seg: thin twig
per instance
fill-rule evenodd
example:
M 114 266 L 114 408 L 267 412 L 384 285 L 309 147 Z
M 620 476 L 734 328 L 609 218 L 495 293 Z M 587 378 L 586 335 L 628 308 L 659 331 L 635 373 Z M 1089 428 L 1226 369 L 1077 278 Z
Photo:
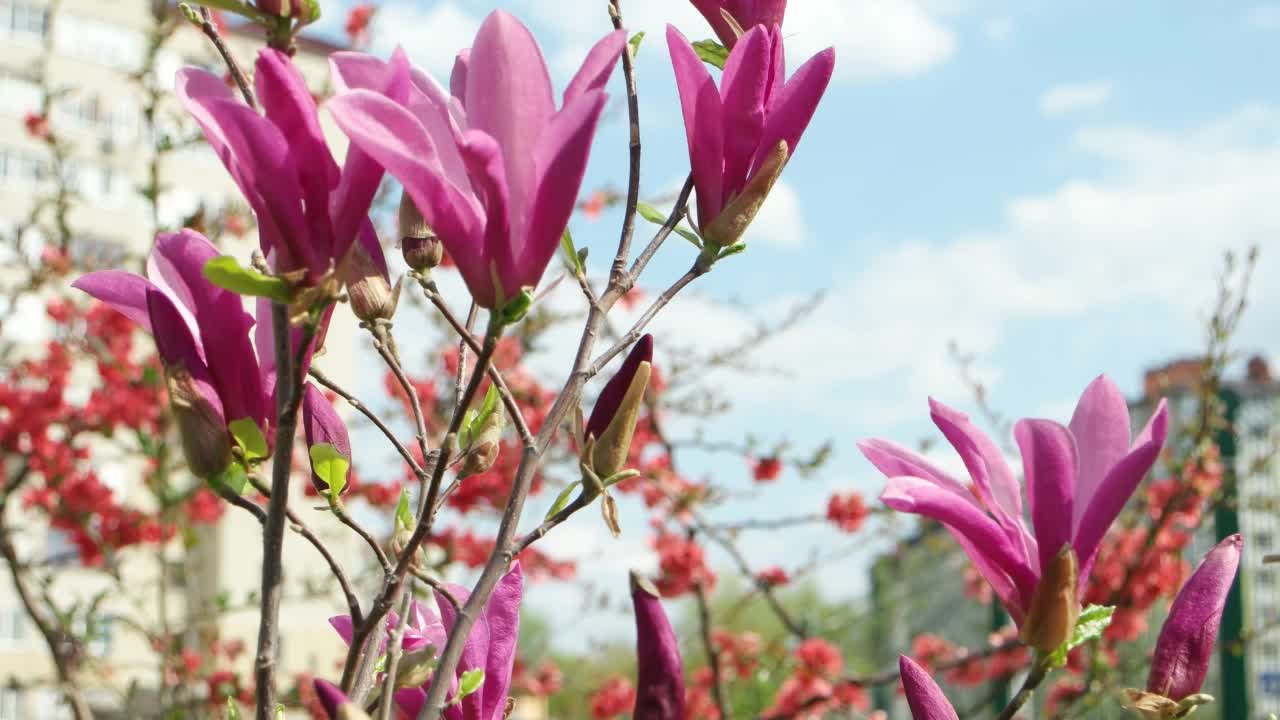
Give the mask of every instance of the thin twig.
M 201 6 L 200 11 L 201 20 L 200 29 L 209 38 L 224 61 L 233 79 L 247 104 L 251 107 L 257 109 L 256 100 L 250 84 L 231 51 L 219 33 L 208 8 Z
M 399 440 L 394 433 L 379 416 L 353 395 L 342 388 L 316 367 L 310 367 L 309 372 L 310 376 L 323 386 L 340 396 L 352 407 L 361 413 L 381 431 L 409 466 L 414 475 L 420 478 L 429 477 L 408 449 Z
M 694 591 L 698 609 L 699 629 L 711 674 L 711 688 L 713 698 L 721 718 L 730 718 L 725 694 L 723 674 L 720 661 L 720 656 L 715 647 L 712 635 L 712 625 L 710 611 L 706 592 L 704 584 L 700 581 L 694 584 Z

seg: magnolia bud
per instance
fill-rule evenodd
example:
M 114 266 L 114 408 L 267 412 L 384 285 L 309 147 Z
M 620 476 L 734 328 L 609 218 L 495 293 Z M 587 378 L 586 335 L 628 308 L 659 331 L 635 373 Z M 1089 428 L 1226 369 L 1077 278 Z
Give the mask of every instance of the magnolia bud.
M 390 319 L 394 314 L 398 301 L 400 287 L 399 283 L 393 290 L 384 272 L 375 265 L 364 248 L 358 242 L 353 244 L 340 269 L 341 278 L 346 285 L 352 311 L 363 322 Z
M 746 187 L 726 205 L 715 219 L 702 228 L 702 236 L 716 247 L 726 248 L 738 242 L 753 221 L 783 170 L 789 157 L 789 147 L 785 141 L 781 141 L 768 153 Z
M 1071 638 L 1079 613 L 1079 605 L 1077 596 L 1078 580 L 1077 558 L 1073 549 L 1069 544 L 1063 546 L 1050 564 L 1042 570 L 1042 576 L 1033 594 L 1027 617 L 1023 621 L 1019 638 L 1023 643 L 1042 653 L 1053 653 Z
M 317 697 L 328 716 L 332 720 L 369 720 L 369 716 L 357 705 L 351 702 L 349 698 L 336 686 L 324 680 L 318 678 L 313 681 Z
M 394 685 L 396 690 L 412 687 L 419 687 L 428 682 L 437 664 L 437 648 L 433 645 L 429 644 L 424 647 L 404 655 L 400 663 Z
M 184 452 L 189 468 L 198 477 L 206 479 L 215 477 L 224 471 L 231 462 L 231 448 L 225 421 L 220 412 L 200 390 L 189 372 L 180 365 L 166 369 L 167 387 L 171 403 L 178 426 Z
M 505 426 L 505 414 L 503 406 L 499 403 L 495 407 L 484 424 L 473 437 L 464 462 L 458 476 L 462 478 L 485 472 L 493 466 L 499 456 L 501 436 Z
M 595 440 L 590 455 L 590 464 L 594 473 L 603 480 L 619 472 L 625 465 L 651 371 L 653 341 L 651 335 L 645 335 L 636 344 L 619 370 L 601 392 L 586 427 L 587 438 Z
M 443 246 L 434 232 L 426 223 L 417 207 L 408 193 L 403 193 L 401 199 L 399 217 L 402 255 L 407 265 L 412 269 L 419 272 L 425 272 L 439 265 L 443 259 Z

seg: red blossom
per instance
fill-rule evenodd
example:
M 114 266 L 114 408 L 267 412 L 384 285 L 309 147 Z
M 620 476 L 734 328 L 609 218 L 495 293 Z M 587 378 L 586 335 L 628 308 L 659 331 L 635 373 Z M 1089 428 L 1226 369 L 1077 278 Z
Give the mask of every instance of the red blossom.
M 590 709 L 591 717 L 595 720 L 610 720 L 630 712 L 634 706 L 636 699 L 636 691 L 631 682 L 624 678 L 616 677 L 607 681 L 592 697 L 590 703 Z
M 752 461 L 752 474 L 755 481 L 761 483 L 776 481 L 781 474 L 782 468 L 782 462 L 778 457 L 773 456 L 757 459 Z
M 832 495 L 828 502 L 826 517 L 841 530 L 847 533 L 855 533 L 860 529 L 869 513 L 861 494 L 855 491 Z

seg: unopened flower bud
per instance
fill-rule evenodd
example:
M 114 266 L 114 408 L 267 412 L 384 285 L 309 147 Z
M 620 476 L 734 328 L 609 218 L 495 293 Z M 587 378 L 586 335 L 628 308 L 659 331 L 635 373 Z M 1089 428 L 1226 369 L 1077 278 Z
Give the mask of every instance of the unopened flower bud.
M 685 717 L 685 696 L 684 671 L 677 638 L 663 607 L 656 589 L 648 580 L 633 571 L 631 575 L 631 589 L 637 634 L 636 648 L 638 672 L 634 713 L 635 720 L 665 720 Z
M 394 685 L 396 690 L 412 687 L 420 687 L 428 682 L 438 663 L 437 650 L 434 645 L 429 644 L 422 648 L 405 654 L 401 660 Z
M 464 478 L 487 471 L 494 465 L 499 455 L 501 438 L 505 425 L 505 414 L 503 406 L 499 403 L 473 437 L 464 462 L 459 473 L 459 478 Z
M 760 210 L 786 165 L 789 157 L 789 150 L 786 141 L 780 141 L 765 157 L 761 166 L 746 187 L 723 208 L 719 215 L 702 229 L 703 238 L 718 248 L 726 248 L 738 243 Z
M 316 678 L 314 682 L 314 687 L 319 700 L 330 720 L 369 720 L 369 716 L 357 705 L 351 702 L 349 698 L 336 686 L 322 679 Z
M 1078 569 L 1076 555 L 1070 544 L 1063 546 L 1050 564 L 1043 569 L 1041 578 L 1033 594 L 1029 610 L 1021 628 L 1020 641 L 1041 653 L 1053 653 L 1071 638 L 1079 613 L 1079 604 L 1077 595 L 1078 581 Z
M 323 393 L 313 384 L 307 382 L 304 392 L 302 410 L 304 431 L 308 447 L 323 444 L 329 444 L 350 463 L 352 459 L 352 452 L 347 427 Z M 329 495 L 329 485 L 312 470 L 312 484 L 323 497 Z M 343 484 L 340 494 L 345 493 L 350 484 Z
M 215 477 L 224 471 L 231 462 L 231 448 L 227 428 L 215 395 L 211 397 L 201 390 L 198 384 L 187 370 L 179 365 L 166 370 L 167 387 L 188 466 L 195 476 L 206 479 Z
M 619 370 L 602 390 L 586 426 L 586 437 L 594 442 L 590 459 L 591 469 L 602 481 L 624 469 L 651 372 L 653 345 L 652 335 L 645 335 L 637 342 Z
M 416 205 L 408 193 L 402 194 L 399 212 L 399 222 L 401 234 L 401 248 L 403 257 L 407 265 L 415 271 L 424 272 L 438 266 L 443 261 L 443 245 L 432 229 L 426 223 Z
M 358 243 L 353 244 L 339 271 L 342 279 L 345 284 L 353 313 L 363 322 L 389 319 L 394 315 L 398 300 L 400 288 L 399 284 L 393 289 L 388 280 L 385 270 L 377 266 L 369 256 L 368 252 Z

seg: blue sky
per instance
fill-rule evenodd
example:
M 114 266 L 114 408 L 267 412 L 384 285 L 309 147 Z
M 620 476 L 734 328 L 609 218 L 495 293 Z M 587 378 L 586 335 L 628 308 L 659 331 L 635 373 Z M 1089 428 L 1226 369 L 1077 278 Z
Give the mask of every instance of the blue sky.
M 950 340 L 979 355 L 978 369 L 1003 413 L 1068 419 L 1077 392 L 1101 372 L 1136 393 L 1145 367 L 1198 349 L 1222 252 L 1258 243 L 1264 251 L 1239 347 L 1280 359 L 1280 91 L 1280 4 L 959 0 L 794 0 L 785 30 L 791 68 L 825 44 L 838 47 L 836 78 L 782 185 L 749 235 L 750 251 L 725 263 L 658 321 L 659 341 L 714 344 L 739 338 L 759 318 L 778 318 L 795 300 L 825 288 L 829 299 L 794 331 L 756 350 L 758 363 L 796 367 L 790 377 L 747 378 L 718 374 L 711 381 L 733 399 L 735 410 L 706 429 L 712 438 L 792 438 L 802 447 L 832 437 L 837 450 L 822 480 L 787 480 L 716 514 L 723 518 L 816 511 L 832 489 L 858 487 L 873 496 L 881 483 L 853 447 L 857 439 L 876 434 L 910 444 L 932 433 L 924 403 L 928 394 L 965 408 L 972 406 L 947 353 Z M 499 5 L 527 20 L 542 43 L 554 74 L 562 83 L 608 23 L 599 0 L 448 0 L 384 5 L 374 26 L 377 52 L 402 42 L 412 57 L 443 80 L 455 50 L 467 43 L 483 15 Z M 661 27 L 671 18 L 693 39 L 711 34 L 683 0 L 628 0 L 633 28 L 647 30 L 639 65 L 648 194 L 672 190 L 686 174 L 688 161 Z M 629 538 L 613 546 L 593 518 L 581 518 L 548 548 L 581 554 L 587 578 L 623 582 L 618 564 L 644 564 L 643 516 L 631 508 Z M 625 178 L 625 132 L 619 82 L 608 121 L 598 137 L 587 186 L 621 185 Z M 744 545 L 757 565 L 795 565 L 831 533 L 796 533 L 782 545 L 773 538 L 748 539 Z M 687 244 L 667 245 L 642 285 L 658 291 L 693 260 Z M 600 260 L 616 240 L 616 213 L 595 223 L 575 219 L 574 233 Z M 740 489 L 751 489 L 744 467 L 692 456 L 688 468 Z M 867 547 L 861 558 L 844 562 L 823 579 L 833 593 L 858 593 Z M 557 378 L 569 360 L 563 355 L 534 360 Z M 572 597 L 548 590 L 542 608 L 570 602 Z M 340 25 L 342 13 L 328 11 L 328 28 Z

